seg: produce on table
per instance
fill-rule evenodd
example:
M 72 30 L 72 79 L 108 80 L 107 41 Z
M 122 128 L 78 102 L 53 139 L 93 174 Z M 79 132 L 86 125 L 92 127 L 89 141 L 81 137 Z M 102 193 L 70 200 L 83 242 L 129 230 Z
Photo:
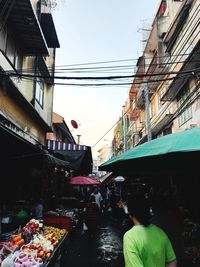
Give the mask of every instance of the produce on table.
M 38 220 L 32 219 L 23 227 L 19 229 L 17 233 L 9 235 L 11 236 L 10 241 L 6 242 L 0 242 L 0 267 L 40 267 L 45 261 L 49 259 L 53 251 L 67 232 L 66 229 L 59 229 L 55 227 L 49 226 L 43 227 Z

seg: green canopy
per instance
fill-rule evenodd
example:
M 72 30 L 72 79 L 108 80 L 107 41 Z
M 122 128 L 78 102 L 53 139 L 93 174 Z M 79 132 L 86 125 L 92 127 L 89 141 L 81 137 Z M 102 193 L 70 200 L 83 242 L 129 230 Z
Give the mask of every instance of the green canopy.
M 136 172 L 149 171 L 154 171 L 161 170 L 165 171 L 170 169 L 168 168 L 175 168 L 172 170 L 182 170 L 190 168 L 195 169 L 200 163 L 200 128 L 193 128 L 180 132 L 167 135 L 153 140 L 145 143 L 129 150 L 107 161 L 100 166 L 99 165 L 99 170 L 109 171 L 113 171 L 120 174 L 128 174 Z

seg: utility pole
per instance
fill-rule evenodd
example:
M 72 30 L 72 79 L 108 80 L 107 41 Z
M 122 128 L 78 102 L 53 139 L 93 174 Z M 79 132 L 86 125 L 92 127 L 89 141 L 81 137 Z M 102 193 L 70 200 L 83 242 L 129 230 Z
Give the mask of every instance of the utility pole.
M 146 122 L 147 138 L 148 141 L 152 140 L 151 124 L 150 120 L 149 105 L 149 89 L 148 85 L 147 85 L 144 90 L 145 106 L 145 112 Z
M 77 141 L 78 144 L 80 144 L 80 139 L 81 135 L 79 135 L 81 134 L 77 135 L 78 140 Z
M 126 125 L 125 116 L 124 108 L 125 110 L 125 105 L 123 105 L 122 108 L 123 108 L 122 113 L 122 117 L 123 131 L 123 144 L 124 142 L 123 150 L 125 153 L 126 149 L 126 127 L 125 129 Z

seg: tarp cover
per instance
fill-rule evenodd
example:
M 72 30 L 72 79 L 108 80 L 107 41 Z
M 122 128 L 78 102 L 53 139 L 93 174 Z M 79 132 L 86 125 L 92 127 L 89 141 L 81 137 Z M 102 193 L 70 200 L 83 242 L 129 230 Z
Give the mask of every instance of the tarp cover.
M 80 174 L 88 175 L 88 174 L 92 173 L 92 161 L 91 148 L 89 147 L 88 146 L 87 150 L 68 150 L 58 151 L 54 150 L 53 153 L 54 156 L 69 163 L 69 168 L 79 173 Z
M 107 161 L 100 166 L 99 165 L 99 170 L 109 171 L 113 171 L 120 174 L 148 171 L 184 170 L 186 169 L 191 171 L 195 168 L 198 168 L 200 160 L 200 128 L 193 128 L 180 132 L 167 135 L 153 140 L 145 143 L 129 150 Z

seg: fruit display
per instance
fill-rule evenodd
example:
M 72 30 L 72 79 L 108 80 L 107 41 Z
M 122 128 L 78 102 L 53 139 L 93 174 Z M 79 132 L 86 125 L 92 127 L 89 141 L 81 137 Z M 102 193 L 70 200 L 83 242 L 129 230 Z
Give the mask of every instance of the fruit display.
M 11 239 L 13 244 L 17 246 L 20 246 L 24 244 L 25 242 L 25 240 L 23 239 L 21 234 L 16 234 L 18 235 L 13 235 Z
M 14 260 L 14 267 L 38 267 L 42 265 L 43 264 L 43 260 L 41 258 L 35 257 L 25 253 L 21 252 L 20 252 Z
M 27 229 L 33 233 L 33 234 L 36 233 L 40 232 L 42 226 L 40 222 L 39 221 L 35 219 L 31 219 L 22 229 L 22 231 L 26 231 Z
M 47 238 L 49 238 L 48 234 L 49 236 L 50 234 L 50 238 L 52 237 L 56 239 L 58 241 L 67 233 L 66 229 L 59 229 L 55 227 L 51 226 L 46 226 L 45 229 L 45 234 L 43 235 L 47 235 Z
M 60 229 L 55 227 L 49 226 L 43 226 L 39 221 L 32 219 L 25 226 L 21 228 L 16 232 L 10 234 L 9 232 L 10 240 L 5 242 L 0 242 L 0 267 L 39 267 L 45 264 L 49 260 L 59 243 L 62 239 L 68 232 L 64 229 Z
M 46 240 L 45 239 L 41 237 L 39 239 L 38 237 L 30 243 L 26 245 L 22 246 L 21 251 L 25 253 L 34 257 L 35 258 L 42 258 L 43 260 L 48 259 L 51 255 L 53 251 L 54 247 L 52 246 L 50 241 Z

